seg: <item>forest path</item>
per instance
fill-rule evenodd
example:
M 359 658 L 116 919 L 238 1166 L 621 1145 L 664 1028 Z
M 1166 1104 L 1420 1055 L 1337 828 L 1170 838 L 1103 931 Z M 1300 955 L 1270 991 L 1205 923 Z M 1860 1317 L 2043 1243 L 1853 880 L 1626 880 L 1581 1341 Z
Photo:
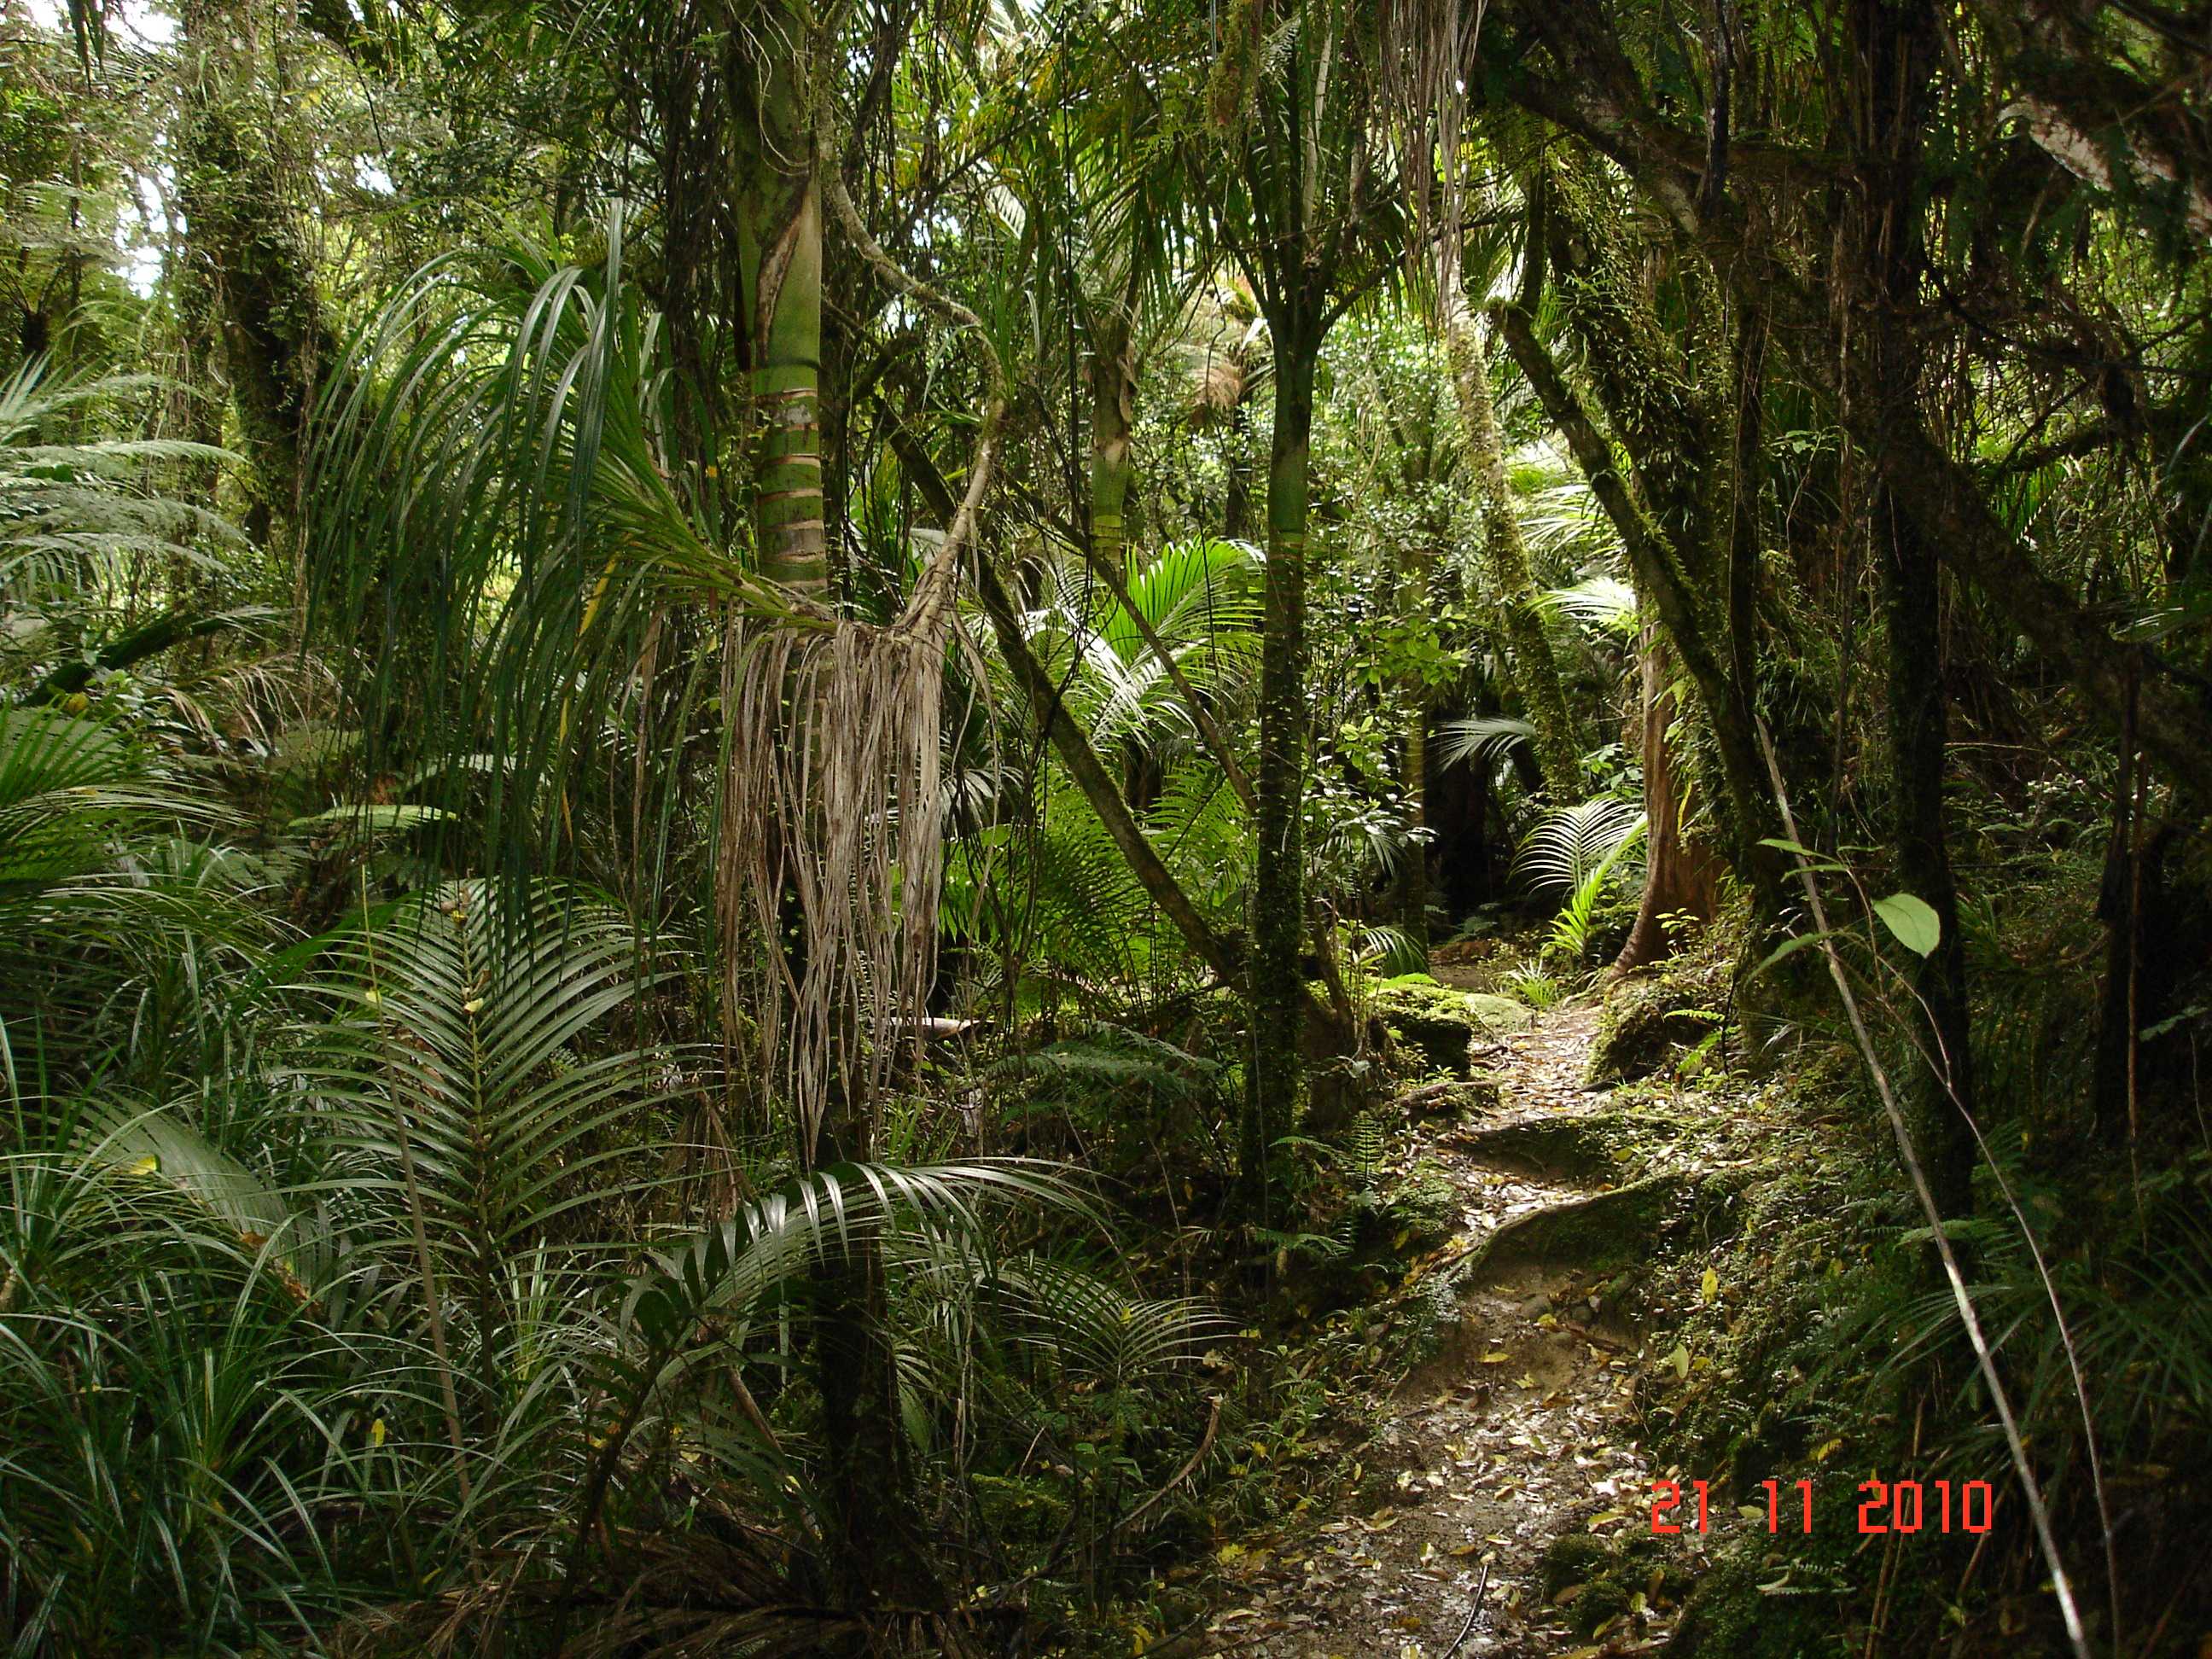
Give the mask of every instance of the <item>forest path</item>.
M 1618 1619 L 1592 1637 L 1575 1634 L 1543 1591 L 1538 1558 L 1562 1533 L 1614 1536 L 1647 1526 L 1650 1471 L 1626 1405 L 1640 1366 L 1637 1334 L 1605 1321 L 1582 1273 L 1532 1261 L 1480 1269 L 1455 1287 L 1456 1321 L 1438 1352 L 1397 1388 L 1366 1450 L 1359 1498 L 1316 1531 L 1238 1564 L 1239 1604 L 1211 1620 L 1201 1653 L 1265 1656 L 1267 1659 L 1512 1659 L 1652 1651 L 1661 1644 L 1664 1627 L 1642 1617 Z M 1573 1141 L 1574 1120 L 1604 1112 L 1608 1095 L 1582 1085 L 1598 1011 L 1581 1006 L 1557 1010 L 1481 1059 L 1501 1084 L 1501 1109 L 1475 1124 L 1440 1123 L 1423 1133 L 1424 1147 L 1461 1193 L 1464 1261 L 1502 1227 L 1609 1188 L 1603 1170 L 1565 1166 L 1549 1150 Z

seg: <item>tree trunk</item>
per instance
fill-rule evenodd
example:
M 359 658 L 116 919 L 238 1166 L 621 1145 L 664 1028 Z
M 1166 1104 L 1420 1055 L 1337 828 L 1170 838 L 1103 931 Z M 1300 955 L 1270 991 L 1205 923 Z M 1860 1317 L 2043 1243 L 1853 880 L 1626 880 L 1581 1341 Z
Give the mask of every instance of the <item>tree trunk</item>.
M 799 0 L 779 9 L 764 29 L 765 61 L 757 67 L 757 108 L 740 125 L 748 133 L 745 181 L 738 208 L 739 239 L 753 355 L 750 377 L 757 437 L 753 506 L 759 571 L 808 599 L 820 600 L 827 588 L 819 399 L 822 346 L 823 212 L 814 165 L 813 128 L 805 106 L 806 75 L 804 46 L 812 26 L 811 6 Z
M 1252 1219 L 1267 1224 L 1267 1159 L 1273 1141 L 1295 1113 L 1301 1080 L 1300 1048 L 1307 990 L 1301 963 L 1305 929 L 1303 822 L 1307 714 L 1305 603 L 1311 420 L 1321 330 L 1288 317 L 1275 319 L 1274 421 L 1269 467 L 1255 833 L 1257 853 L 1254 901 L 1253 1048 L 1240 1140 L 1240 1175 Z
M 1430 697 L 1427 685 L 1419 673 L 1407 673 L 1394 689 L 1402 705 L 1401 783 L 1405 793 L 1408 848 L 1398 897 L 1401 926 L 1425 958 L 1428 945 L 1430 889 L 1427 842 Z M 1397 574 L 1395 601 L 1401 619 L 1418 623 L 1428 616 L 1433 554 L 1425 547 L 1408 548 L 1401 556 Z
M 1911 969 L 1914 990 L 1927 1012 L 1933 1051 L 1915 1090 L 1932 1190 L 1946 1216 L 1970 1212 L 1974 1149 L 1967 1122 L 1974 1100 L 1970 1011 L 1955 882 L 1948 854 L 1943 802 L 1948 711 L 1942 667 L 1938 563 L 1932 546 L 1885 478 L 1877 477 L 1870 493 L 1869 520 L 1881 575 L 1888 659 L 1888 738 L 1893 773 L 1892 838 L 1901 884 L 1934 908 L 1942 928 L 1936 949 Z M 1867 202 L 1849 217 L 1850 273 L 1863 305 L 1851 332 L 1857 347 L 1850 398 L 1886 423 L 1917 410 L 1923 355 L 1911 330 L 1923 271 L 1922 211 L 1915 193 L 1936 45 L 1935 18 L 1919 0 L 1857 0 L 1852 20 L 1863 102 L 1862 143 L 1870 186 Z
M 1404 726 L 1403 787 L 1406 793 L 1407 823 L 1410 833 L 1401 903 L 1401 924 L 1425 960 L 1430 935 L 1428 910 L 1430 902 L 1427 795 L 1429 708 L 1425 696 L 1415 688 Z
M 341 357 L 315 290 L 308 259 L 285 210 L 270 134 L 259 122 L 240 118 L 253 85 L 251 23 L 234 0 L 191 0 L 181 9 L 185 62 L 178 195 L 194 278 L 210 295 L 222 340 L 225 370 L 252 468 L 253 489 L 245 521 L 256 543 L 267 546 L 279 520 L 290 523 L 298 514 L 302 439 L 321 369 Z
M 1520 527 L 1492 396 L 1486 349 L 1453 275 L 1444 301 L 1444 333 L 1485 526 L 1480 546 L 1484 580 L 1504 621 L 1508 672 L 1536 734 L 1536 747 L 1547 790 L 1559 805 L 1579 799 L 1582 744 L 1541 612 Z
M 1116 313 L 1097 319 L 1090 331 L 1092 356 L 1090 368 L 1092 397 L 1091 434 L 1090 531 L 1091 550 L 1102 564 L 1119 573 L 1126 564 L 1125 508 L 1133 476 L 1131 441 L 1135 383 L 1133 331 L 1127 314 Z
M 1249 452 L 1253 441 L 1249 404 L 1240 392 L 1239 401 L 1232 410 L 1224 442 L 1226 478 L 1224 506 L 1223 534 L 1226 539 L 1242 541 L 1249 538 L 1250 490 Z
M 1669 916 L 1686 915 L 1702 921 L 1712 916 L 1718 867 L 1710 850 L 1688 834 L 1683 822 L 1681 780 L 1677 775 L 1667 734 L 1677 710 L 1664 636 L 1656 625 L 1646 625 L 1642 639 L 1640 716 L 1644 804 L 1647 821 L 1645 880 L 1636 921 L 1613 969 L 1621 975 L 1670 956 L 1675 942 L 1665 922 Z
M 820 398 L 823 340 L 823 210 L 806 88 L 815 21 L 810 0 L 790 0 L 766 19 L 754 61 L 750 104 L 738 121 L 747 152 L 738 218 L 751 363 L 754 539 L 759 571 L 802 599 L 822 604 L 828 597 Z M 827 1553 L 836 1600 L 856 1610 L 886 1602 L 927 1607 L 942 1599 L 914 1523 L 917 1510 L 912 1457 L 900 1418 L 895 1358 L 889 1346 L 886 1273 L 879 1242 L 863 1234 L 822 1262 L 814 1276 L 820 1315 L 811 1360 L 823 1411 L 826 1498 L 835 1534 Z M 873 1124 L 866 1106 L 833 1077 L 821 1139 L 823 1162 L 873 1158 Z M 804 670 L 784 688 L 797 742 L 806 742 L 815 726 L 805 711 L 819 688 Z M 773 946 L 804 957 L 808 921 L 787 897 L 790 924 Z

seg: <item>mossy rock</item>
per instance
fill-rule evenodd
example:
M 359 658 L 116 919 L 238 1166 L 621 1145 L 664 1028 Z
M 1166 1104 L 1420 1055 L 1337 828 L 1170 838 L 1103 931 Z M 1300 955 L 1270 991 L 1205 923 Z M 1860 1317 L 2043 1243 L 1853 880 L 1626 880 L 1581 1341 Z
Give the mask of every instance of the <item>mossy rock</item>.
M 1545 1117 L 1468 1129 L 1453 1137 L 1453 1146 L 1474 1159 L 1494 1166 L 1574 1181 L 1614 1175 L 1632 1161 L 1638 1140 L 1680 1136 L 1681 1125 L 1661 1115 L 1624 1111 Z
M 1376 1015 L 1424 1060 L 1428 1069 L 1468 1077 L 1473 1070 L 1472 1049 L 1478 1038 L 1486 1042 L 1529 1025 L 1529 1011 L 1510 999 L 1462 991 L 1439 983 L 1426 975 L 1413 974 L 1382 981 L 1372 988 L 1372 1004 Z
M 1612 1541 L 1585 1533 L 1571 1531 L 1553 1540 L 1539 1559 L 1539 1579 L 1546 1604 L 1554 1607 L 1578 1634 L 1588 1638 L 1616 1617 L 1630 1612 L 1641 1595 L 1651 1607 L 1662 1606 L 1688 1595 L 1692 1581 L 1676 1562 L 1650 1547 L 1657 1540 L 1631 1535 Z
M 1665 1068 L 1679 1051 L 1693 1047 L 1712 1034 L 1722 1021 L 1723 988 L 1702 974 L 1639 975 L 1621 982 L 1607 999 L 1591 1048 L 1584 1083 L 1593 1088 L 1610 1086 L 1652 1076 Z
M 1750 1549 L 1725 1550 L 1700 1574 L 1685 1604 L 1683 1614 L 1663 1651 L 1672 1659 L 1803 1659 L 1806 1656 L 1835 1651 L 1839 1610 L 1838 1597 L 1817 1572 L 1803 1574 L 1804 1583 L 1789 1595 L 1762 1593 L 1761 1583 L 1783 1574 L 1793 1563 L 1778 1551 L 1762 1562 Z
M 1548 1268 L 1575 1267 L 1600 1272 L 1613 1271 L 1680 1249 L 1695 1233 L 1734 1229 L 1738 1194 L 1734 1183 L 1701 1180 L 1672 1170 L 1610 1190 L 1543 1207 L 1513 1218 L 1493 1233 L 1469 1267 L 1473 1273 L 1532 1262 Z
M 1547 1602 L 1571 1585 L 1589 1581 L 1602 1573 L 1613 1553 L 1605 1540 L 1584 1531 L 1562 1534 L 1546 1547 L 1539 1561 L 1540 1584 Z

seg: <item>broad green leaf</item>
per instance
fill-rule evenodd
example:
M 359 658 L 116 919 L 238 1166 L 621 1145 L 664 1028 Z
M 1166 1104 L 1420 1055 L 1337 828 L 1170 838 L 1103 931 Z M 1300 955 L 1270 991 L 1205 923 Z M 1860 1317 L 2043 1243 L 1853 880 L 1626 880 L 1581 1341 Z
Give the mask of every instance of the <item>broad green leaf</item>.
M 1941 921 L 1930 905 L 1911 893 L 1899 892 L 1874 901 L 1874 910 L 1891 933 L 1907 949 L 1925 958 L 1936 949 L 1941 939 Z

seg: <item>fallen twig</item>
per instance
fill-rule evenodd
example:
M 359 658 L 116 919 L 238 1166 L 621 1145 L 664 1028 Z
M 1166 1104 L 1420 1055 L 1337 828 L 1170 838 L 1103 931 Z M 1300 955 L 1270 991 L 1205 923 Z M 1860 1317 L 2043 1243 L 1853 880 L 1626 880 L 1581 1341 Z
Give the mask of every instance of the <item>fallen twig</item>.
M 1485 1560 L 1474 1596 L 1467 1618 L 1453 1642 L 1444 1653 L 1443 1659 L 1455 1659 L 1471 1632 L 1482 1606 L 1490 1571 L 1490 1562 Z

